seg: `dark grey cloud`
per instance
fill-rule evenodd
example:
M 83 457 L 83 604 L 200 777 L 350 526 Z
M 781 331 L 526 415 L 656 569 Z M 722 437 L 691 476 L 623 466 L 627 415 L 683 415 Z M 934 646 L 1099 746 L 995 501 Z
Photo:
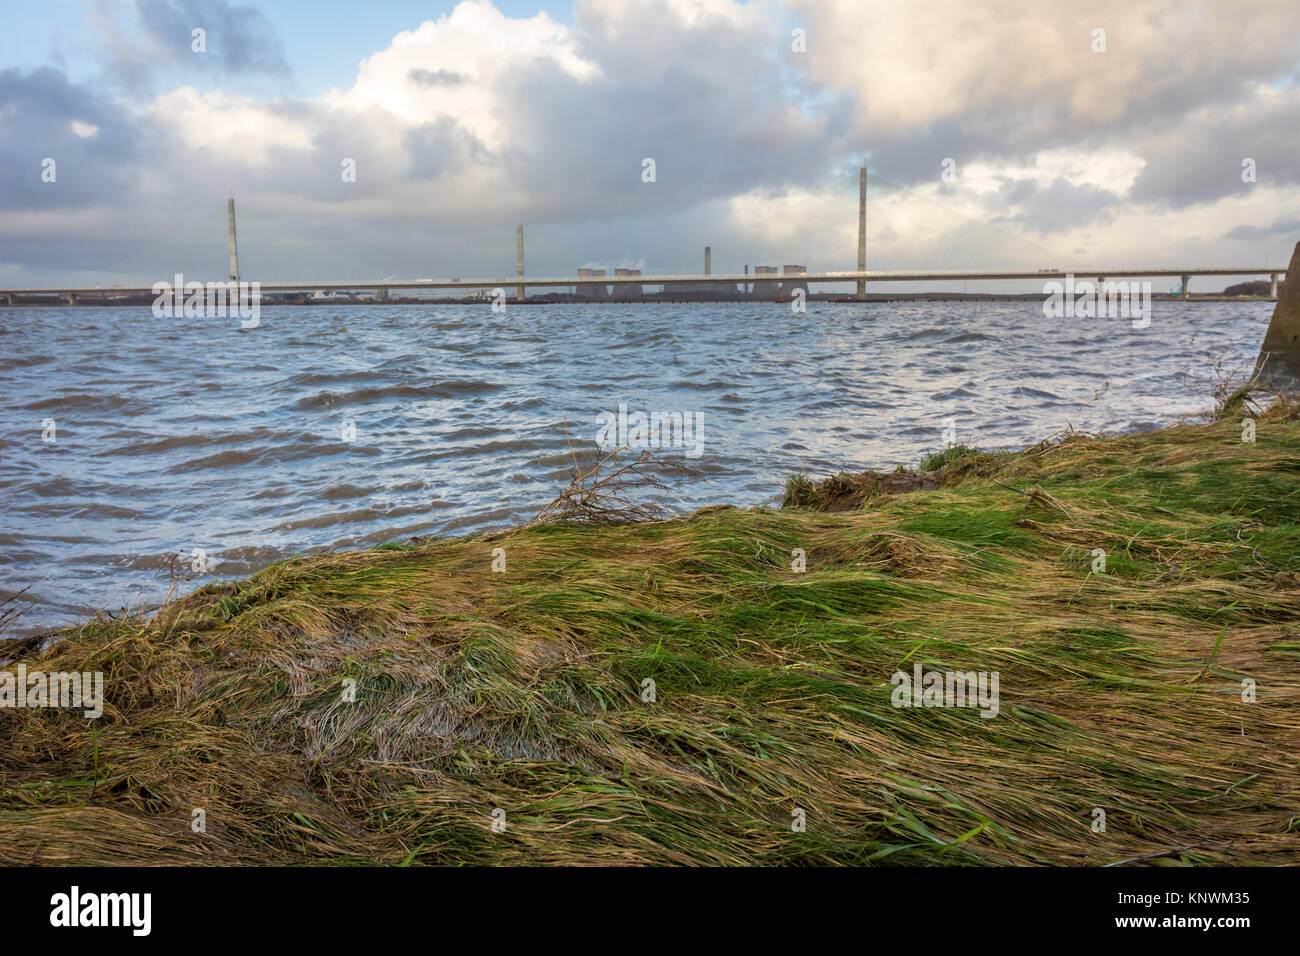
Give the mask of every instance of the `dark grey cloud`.
M 281 40 L 264 15 L 254 7 L 232 4 L 225 0 L 135 0 L 135 20 L 120 23 L 101 0 L 95 8 L 105 83 L 118 87 L 137 97 L 145 97 L 171 85 L 194 81 L 195 77 L 224 80 L 270 79 L 282 80 L 291 74 Z M 203 29 L 203 52 L 194 51 L 194 29 Z
M 495 160 L 480 140 L 449 117 L 441 117 L 435 121 L 408 131 L 403 137 L 403 147 L 409 158 L 407 173 L 411 179 L 424 179 L 452 175 L 473 163 L 488 164 Z
M 48 67 L 32 71 L 0 70 L 0 176 L 4 176 L 0 194 L 0 209 L 62 209 L 100 205 L 132 198 L 138 162 L 143 158 L 142 144 L 156 134 L 146 120 L 117 105 L 88 86 L 71 83 L 61 71 Z M 42 181 L 42 162 L 47 158 L 54 160 L 55 182 Z M 74 132 L 73 122 L 94 128 L 92 134 L 84 137 Z
M 1289 237 L 1300 236 L 1300 219 L 1282 219 L 1265 226 L 1240 225 L 1222 235 L 1224 239 L 1233 240 L 1250 240 L 1265 239 L 1280 235 Z
M 433 70 L 419 69 L 411 69 L 408 75 L 412 82 L 420 86 L 431 87 L 453 87 L 462 85 L 467 79 L 460 73 L 444 69 Z
M 782 86 L 766 72 L 763 60 L 755 60 L 727 79 L 687 65 L 698 61 L 686 50 L 680 59 L 652 77 L 629 83 L 620 76 L 584 83 L 545 65 L 519 71 L 503 98 L 518 105 L 509 119 L 513 140 L 528 146 L 502 155 L 511 179 L 531 194 L 548 197 L 551 206 L 577 219 L 658 213 L 667 208 L 680 209 L 762 188 L 805 185 L 825 177 L 838 156 L 831 144 L 851 105 L 845 100 L 831 101 L 820 116 L 812 118 L 800 111 L 794 92 Z M 642 181 L 644 159 L 654 160 L 655 182 Z
M 870 165 L 872 171 L 893 182 L 910 186 L 939 182 L 943 160 L 952 157 L 958 169 L 972 162 L 996 155 L 1026 163 L 1034 151 L 1027 147 L 1023 149 L 991 135 L 977 123 L 946 118 L 897 139 L 876 141 L 870 144 Z
M 1108 218 L 1112 207 L 1126 202 L 1124 197 L 1091 184 L 1073 184 L 1058 176 L 1047 188 L 1038 188 L 1034 182 L 1021 179 L 1007 179 L 1000 188 L 998 198 L 989 197 L 985 202 L 991 224 L 1005 223 L 1023 227 L 1037 234 L 1068 231 L 1072 228 Z M 1011 213 L 999 212 L 1013 205 L 1017 208 Z
M 1140 203 L 1161 203 L 1175 208 L 1216 200 L 1229 195 L 1244 194 L 1258 184 L 1289 185 L 1300 183 L 1300 151 L 1297 147 L 1297 131 L 1300 127 L 1300 98 L 1293 97 L 1260 104 L 1258 108 L 1202 113 L 1184 119 L 1181 125 L 1132 144 L 1147 162 L 1131 189 L 1131 200 Z M 1243 181 L 1243 161 L 1253 159 L 1255 183 Z
M 232 4 L 224 0 L 137 0 L 136 6 L 142 28 L 161 50 L 171 51 L 175 60 L 227 75 L 249 73 L 285 76 L 289 71 L 280 40 L 264 14 L 252 7 Z M 206 31 L 206 54 L 195 54 L 192 49 L 192 32 L 196 27 Z

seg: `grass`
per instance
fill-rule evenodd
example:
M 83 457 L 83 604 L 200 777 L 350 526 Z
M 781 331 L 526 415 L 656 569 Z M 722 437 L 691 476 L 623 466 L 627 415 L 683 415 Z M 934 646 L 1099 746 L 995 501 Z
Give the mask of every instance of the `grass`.
M 90 619 L 44 649 L 19 648 L 28 669 L 104 671 L 106 713 L 93 723 L 74 710 L 0 708 L 0 862 L 63 864 L 741 864 L 1300 864 L 1300 415 L 1285 406 L 1260 417 L 1254 445 L 1231 420 L 1116 438 L 1075 437 L 1015 454 L 946 451 L 920 472 L 792 480 L 783 510 L 709 508 L 685 518 L 602 527 L 559 521 L 497 534 L 283 561 L 246 580 L 209 586 L 145 619 Z M 890 674 L 918 662 L 928 670 L 998 671 L 1000 715 L 984 720 L 976 709 L 892 707 Z M 1106 550 L 1106 573 L 1093 572 L 1094 548 Z M 506 572 L 493 573 L 493 549 L 505 549 Z M 192 829 L 193 810 L 205 810 L 206 832 Z M 1105 811 L 1105 832 L 1093 832 L 1096 808 Z M 505 811 L 505 831 L 492 830 L 496 808 Z

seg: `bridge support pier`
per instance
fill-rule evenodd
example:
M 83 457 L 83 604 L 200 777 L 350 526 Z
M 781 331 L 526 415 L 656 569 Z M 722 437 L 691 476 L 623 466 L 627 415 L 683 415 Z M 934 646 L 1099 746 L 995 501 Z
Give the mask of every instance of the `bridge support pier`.
M 12 306 L 12 297 L 7 294 L 1 297 L 5 306 Z
M 1289 280 L 1284 283 L 1262 345 L 1255 370 L 1262 382 L 1276 388 L 1293 391 L 1300 387 L 1300 278 L 1300 243 L 1297 242 L 1287 273 Z
M 77 303 L 75 294 L 71 293 L 67 293 L 65 297 L 66 301 L 69 306 L 75 306 Z
M 1189 287 L 1190 275 L 1182 275 L 1181 279 L 1180 298 L 1187 298 L 1189 295 Z
M 1099 276 L 1097 280 L 1097 299 L 1099 303 L 1103 302 L 1105 298 L 1105 286 L 1106 280 L 1104 276 Z
M 1274 273 L 1270 275 L 1271 286 L 1270 297 L 1276 300 L 1278 295 L 1278 273 Z
M 386 287 L 377 289 L 376 294 L 376 299 L 379 301 L 387 301 L 389 296 L 388 290 Z

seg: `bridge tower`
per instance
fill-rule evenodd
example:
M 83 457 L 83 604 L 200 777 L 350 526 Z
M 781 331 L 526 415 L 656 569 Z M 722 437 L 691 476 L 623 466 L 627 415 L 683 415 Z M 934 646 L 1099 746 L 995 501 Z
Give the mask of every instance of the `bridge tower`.
M 521 223 L 517 227 L 517 279 L 523 279 L 524 275 L 524 251 L 523 228 Z M 525 295 L 525 290 L 523 284 L 516 286 L 516 299 L 523 302 Z
M 238 281 L 237 251 L 235 213 L 235 203 L 232 195 L 227 204 L 228 212 L 228 232 L 230 277 L 231 281 Z
M 865 272 L 866 252 L 866 208 L 867 186 L 867 172 L 866 167 L 860 167 L 859 209 L 858 216 L 858 245 L 857 268 L 859 272 Z M 866 284 L 864 279 L 859 279 L 857 283 L 857 297 L 865 298 Z

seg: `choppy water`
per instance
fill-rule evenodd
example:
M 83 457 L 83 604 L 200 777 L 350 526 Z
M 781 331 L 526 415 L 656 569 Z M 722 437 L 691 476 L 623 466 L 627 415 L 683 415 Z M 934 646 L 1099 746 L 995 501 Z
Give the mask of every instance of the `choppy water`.
M 955 419 L 957 441 L 988 448 L 1025 446 L 1059 429 L 1105 379 L 1112 384 L 1105 397 L 1075 418 L 1076 427 L 1115 430 L 1149 427 L 1203 412 L 1209 401 L 1179 382 L 1180 368 L 1206 372 L 1205 350 L 1227 350 L 1232 361 L 1253 362 L 1271 312 L 1271 304 L 1155 302 L 1151 327 L 1134 331 L 1125 319 L 1045 319 L 1038 303 L 811 304 L 805 316 L 777 304 L 514 306 L 497 315 L 486 306 L 267 307 L 253 331 L 227 319 L 155 319 L 149 308 L 0 308 L 0 594 L 28 585 L 33 607 L 21 629 L 65 623 L 95 608 L 155 601 L 165 592 L 174 555 L 187 575 L 195 548 L 207 552 L 220 576 L 244 575 L 282 557 L 324 548 L 352 548 L 420 534 L 461 534 L 529 519 L 565 485 L 572 465 L 566 433 L 578 446 L 593 447 L 601 411 L 673 411 L 703 415 L 701 456 L 666 450 L 659 458 L 690 466 L 664 498 L 673 511 L 719 503 L 756 504 L 778 497 L 786 476 L 908 464 L 942 445 L 945 419 Z M 47 418 L 55 421 L 54 442 L 43 441 Z M 355 426 L 354 440 L 344 441 L 345 418 Z

